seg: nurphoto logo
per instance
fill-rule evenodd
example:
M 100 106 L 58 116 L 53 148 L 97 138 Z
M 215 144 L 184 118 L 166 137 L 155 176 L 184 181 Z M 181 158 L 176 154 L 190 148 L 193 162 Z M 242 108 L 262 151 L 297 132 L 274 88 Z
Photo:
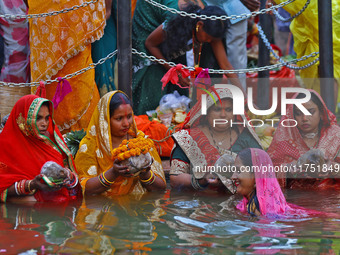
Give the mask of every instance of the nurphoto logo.
M 292 104 L 296 106 L 303 114 L 308 115 L 312 114 L 302 105 L 311 99 L 311 94 L 309 90 L 302 88 L 290 87 L 285 88 L 281 88 L 281 115 L 286 115 L 286 108 L 288 104 Z M 244 103 L 239 103 L 244 101 L 244 95 L 241 89 L 234 85 L 228 84 L 217 84 L 213 86 L 216 89 L 229 89 L 232 95 L 233 99 L 233 115 L 244 115 L 245 108 L 244 107 Z M 276 111 L 278 104 L 278 88 L 272 88 L 272 104 L 269 109 L 265 110 L 256 109 L 253 102 L 253 92 L 250 86 L 247 91 L 247 106 L 251 113 L 262 116 L 266 115 L 270 115 Z M 263 120 L 259 119 L 251 119 L 247 121 L 245 120 L 242 122 L 236 122 L 232 120 L 222 119 L 214 119 L 214 127 L 217 125 L 230 123 L 230 125 L 247 125 L 253 127 L 259 127 L 264 125 L 265 121 L 271 123 L 271 126 L 274 126 L 275 122 L 280 120 L 276 119 L 267 119 Z M 202 115 L 207 115 L 207 94 L 202 94 L 201 97 L 202 102 L 202 106 L 201 111 Z M 283 121 L 282 120 L 281 125 L 285 127 L 293 127 L 297 125 L 296 119 L 287 119 Z M 301 93 L 306 96 L 303 98 L 299 98 L 291 99 L 287 98 L 287 93 Z

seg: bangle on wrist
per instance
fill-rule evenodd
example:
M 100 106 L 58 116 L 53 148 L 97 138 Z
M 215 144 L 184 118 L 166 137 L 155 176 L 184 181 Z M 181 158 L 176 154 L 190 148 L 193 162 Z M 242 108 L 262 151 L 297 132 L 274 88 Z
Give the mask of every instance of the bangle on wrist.
M 28 186 L 26 187 L 28 187 L 28 191 L 30 195 L 33 195 L 36 191 L 36 189 L 31 189 L 31 184 L 33 180 L 29 180 L 28 182 Z
M 71 189 L 75 187 L 76 187 L 76 186 L 78 183 L 78 178 L 76 174 L 72 172 L 71 172 L 73 176 L 73 180 L 74 178 L 73 182 L 67 185 L 67 188 Z
M 195 178 L 193 174 L 191 180 L 191 184 L 194 189 L 200 191 L 198 190 L 203 190 L 209 185 L 208 183 L 204 185 L 201 185 L 198 180 L 198 179 Z
M 106 188 L 110 188 L 110 187 L 112 183 L 107 182 L 107 181 L 104 176 L 103 173 L 98 176 L 98 181 L 99 179 L 100 184 Z
M 149 178 L 145 180 L 146 179 L 143 179 L 139 178 L 142 184 L 149 185 L 153 184 L 156 178 L 156 176 L 151 169 L 150 172 L 151 174 Z
M 108 171 L 106 171 L 102 173 L 102 175 L 105 181 L 110 184 L 112 184 L 116 181 L 110 181 L 105 177 L 105 173 Z

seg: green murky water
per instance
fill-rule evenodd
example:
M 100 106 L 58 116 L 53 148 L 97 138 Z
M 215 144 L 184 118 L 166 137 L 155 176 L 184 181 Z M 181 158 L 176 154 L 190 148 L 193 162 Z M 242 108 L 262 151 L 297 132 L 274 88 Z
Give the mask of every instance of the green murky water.
M 301 254 L 330 253 L 338 254 L 340 250 L 340 218 L 321 217 L 299 218 L 279 220 L 260 218 L 251 218 L 238 212 L 234 207 L 240 199 L 239 197 L 204 196 L 191 193 L 176 193 L 169 191 L 157 194 L 149 194 L 140 198 L 124 197 L 110 200 L 102 197 L 90 197 L 82 206 L 76 207 L 47 206 L 8 204 L 1 204 L 0 235 L 0 254 L 72 254 L 76 253 L 85 254 L 217 254 L 223 253 L 240 254 L 254 253 L 265 254 L 286 254 L 297 253 Z M 308 208 L 340 214 L 340 194 L 336 191 L 303 191 L 291 190 L 285 193 L 288 201 Z

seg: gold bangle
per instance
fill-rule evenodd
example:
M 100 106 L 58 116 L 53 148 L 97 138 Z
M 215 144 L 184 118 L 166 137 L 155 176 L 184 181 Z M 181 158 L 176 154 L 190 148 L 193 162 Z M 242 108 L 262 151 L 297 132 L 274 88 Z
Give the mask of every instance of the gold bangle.
M 116 181 L 110 181 L 105 177 L 105 173 L 106 171 L 102 173 L 102 175 L 105 181 L 109 183 L 110 184 L 112 184 Z
M 146 183 L 150 181 L 152 179 L 153 175 L 154 175 L 152 170 L 150 170 L 151 176 L 146 180 L 140 179 L 140 181 Z
M 101 185 L 105 187 L 106 188 L 110 188 L 110 186 L 106 184 L 101 180 L 100 176 L 99 174 L 98 179 Z
M 29 180 L 28 183 L 28 188 L 29 194 L 34 194 L 36 191 L 36 189 L 31 190 L 31 182 L 34 180 Z

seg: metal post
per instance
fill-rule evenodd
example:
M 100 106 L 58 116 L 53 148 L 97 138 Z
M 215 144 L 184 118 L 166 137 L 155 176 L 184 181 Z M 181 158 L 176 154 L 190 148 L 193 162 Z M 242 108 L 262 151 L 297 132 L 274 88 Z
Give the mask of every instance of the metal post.
M 264 71 L 260 71 L 258 75 L 257 101 L 257 106 L 261 109 L 269 109 L 269 92 L 270 88 L 269 77 L 269 70 Z M 259 67 L 266 66 L 270 64 L 270 52 L 267 48 L 262 40 L 260 38 L 259 43 L 259 50 L 258 65 Z M 272 32 L 271 29 L 271 23 L 269 14 L 263 14 L 259 16 L 259 22 L 261 26 L 269 41 L 271 41 Z M 267 0 L 260 0 L 260 9 L 265 9 Z
M 131 1 L 125 0 L 117 0 L 117 17 L 118 15 L 117 24 L 117 31 L 118 39 L 117 37 L 118 55 L 118 85 L 119 89 L 126 93 L 132 101 L 132 43 L 131 39 L 132 31 L 131 8 Z
M 319 53 L 320 63 L 319 67 L 320 83 L 321 95 L 325 102 L 327 107 L 334 113 L 335 112 L 334 91 L 334 75 L 333 52 L 333 42 L 332 19 L 332 0 L 318 0 L 318 14 L 319 36 Z

